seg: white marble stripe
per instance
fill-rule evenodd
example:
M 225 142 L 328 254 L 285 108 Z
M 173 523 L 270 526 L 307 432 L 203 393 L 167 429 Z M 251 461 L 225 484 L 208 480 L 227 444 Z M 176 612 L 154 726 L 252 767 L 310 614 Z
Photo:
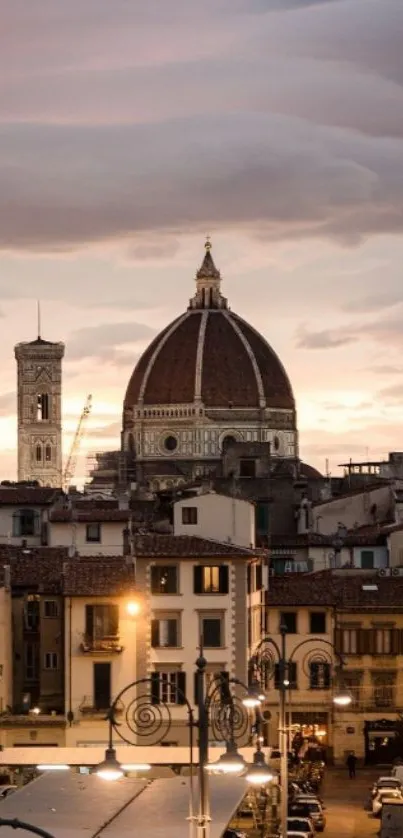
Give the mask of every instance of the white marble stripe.
M 196 358 L 195 380 L 194 402 L 201 402 L 202 375 L 203 357 L 206 330 L 209 312 L 207 309 L 202 312 L 199 330 L 198 342 Z
M 231 315 L 231 314 L 226 311 L 222 311 L 224 315 L 231 324 L 234 330 L 240 339 L 251 361 L 255 376 L 259 395 L 260 405 L 261 407 L 265 407 L 266 403 L 262 378 L 260 372 L 255 355 L 247 339 L 238 324 Z
M 183 315 L 176 319 L 170 328 L 158 343 L 151 357 L 145 372 L 139 394 L 139 401 L 143 401 L 145 391 L 149 377 L 156 359 L 166 342 L 180 324 L 189 316 L 189 312 L 185 312 Z

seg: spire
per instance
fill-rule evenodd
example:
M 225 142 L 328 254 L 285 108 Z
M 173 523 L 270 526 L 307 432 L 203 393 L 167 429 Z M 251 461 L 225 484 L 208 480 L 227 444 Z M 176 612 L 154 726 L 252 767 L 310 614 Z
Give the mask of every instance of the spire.
M 196 292 L 193 298 L 191 299 L 189 308 L 194 309 L 220 309 L 227 308 L 227 301 L 222 295 L 220 290 L 221 278 L 220 272 L 216 267 L 211 252 L 212 247 L 210 237 L 207 235 L 204 247 L 205 253 L 202 264 L 196 274 Z
M 221 276 L 214 263 L 213 258 L 211 254 L 212 245 L 211 244 L 210 236 L 207 236 L 204 247 L 205 247 L 205 255 L 201 266 L 197 273 L 197 279 L 206 278 L 221 280 Z

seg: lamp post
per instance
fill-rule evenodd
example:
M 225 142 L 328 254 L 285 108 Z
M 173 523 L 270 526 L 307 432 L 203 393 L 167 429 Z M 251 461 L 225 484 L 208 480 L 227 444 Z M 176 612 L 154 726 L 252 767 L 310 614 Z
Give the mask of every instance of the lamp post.
M 167 686 L 158 672 L 153 672 L 152 677 L 136 680 L 124 687 L 116 697 L 108 712 L 108 746 L 105 753 L 105 759 L 95 771 L 100 777 L 107 780 L 116 780 L 124 775 L 124 767 L 117 760 L 113 740 L 114 731 L 125 744 L 138 745 L 142 737 L 147 740 L 147 745 L 161 744 L 166 738 L 172 725 L 171 704 L 176 703 L 186 706 L 189 735 L 190 767 L 190 809 L 189 818 L 192 830 L 195 821 L 197 830 L 197 838 L 208 838 L 211 817 L 208 786 L 208 770 L 236 775 L 244 773 L 248 766 L 237 750 L 236 741 L 249 730 L 249 717 L 246 708 L 259 707 L 260 699 L 240 679 L 227 677 L 220 673 L 206 691 L 206 661 L 201 647 L 196 664 L 195 674 L 197 719 L 191 703 L 185 693 L 176 682 L 169 687 L 169 694 L 162 695 Z M 208 757 L 209 733 L 211 727 L 215 737 L 226 743 L 226 752 L 215 763 L 209 764 Z M 194 816 L 194 787 L 193 783 L 194 755 L 194 728 L 198 729 L 198 797 L 197 814 Z M 263 783 L 271 779 L 271 774 L 261 759 L 260 771 Z M 231 685 L 240 687 L 244 694 L 245 706 L 231 690 Z M 124 719 L 124 724 L 118 720 L 119 713 Z M 258 773 L 252 771 L 253 777 Z
M 351 704 L 352 696 L 344 687 L 343 674 L 344 661 L 332 642 L 320 637 L 307 638 L 296 645 L 287 660 L 286 638 L 287 630 L 286 625 L 280 624 L 280 646 L 271 636 L 263 637 L 250 661 L 249 678 L 252 688 L 256 691 L 262 692 L 267 689 L 267 681 L 273 677 L 276 663 L 278 667 L 279 709 L 279 745 L 281 758 L 280 777 L 281 792 L 280 799 L 280 826 L 282 838 L 287 835 L 288 801 L 288 752 L 286 706 L 286 696 L 290 683 L 291 664 L 293 663 L 296 652 L 302 647 L 308 644 L 317 643 L 330 648 L 339 661 L 339 670 L 338 674 L 341 690 L 333 695 L 333 703 L 340 707 L 346 707 Z

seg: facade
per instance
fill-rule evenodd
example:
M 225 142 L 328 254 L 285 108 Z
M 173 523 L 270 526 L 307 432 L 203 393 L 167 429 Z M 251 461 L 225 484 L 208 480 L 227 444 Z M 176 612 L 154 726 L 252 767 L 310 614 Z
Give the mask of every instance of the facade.
M 251 608 L 258 600 L 261 614 L 262 590 L 261 573 L 253 576 L 260 589 L 248 595 L 248 566 L 261 565 L 261 555 L 256 551 L 197 537 L 164 535 L 135 536 L 134 545 L 138 596 L 144 604 L 144 618 L 138 626 L 136 667 L 137 677 L 154 679 L 153 703 L 170 705 L 172 722 L 167 739 L 171 744 L 186 745 L 188 740 L 187 716 L 181 696 L 185 693 L 191 704 L 195 705 L 195 661 L 202 646 L 207 663 L 207 681 L 211 686 L 219 673 L 247 682 L 248 650 L 248 637 Z M 212 740 L 220 738 L 213 724 L 211 734 Z M 246 729 L 246 742 L 250 733 Z M 141 744 L 147 744 L 143 736 Z
M 64 578 L 65 612 L 65 657 L 66 663 L 65 696 L 66 716 L 69 723 L 66 732 L 66 745 L 71 747 L 106 744 L 108 728 L 105 719 L 106 712 L 121 689 L 136 678 L 136 655 L 139 627 L 144 619 L 142 606 L 135 587 L 134 563 L 115 557 L 108 559 L 92 560 L 80 559 L 69 562 L 65 569 Z
M 348 491 L 341 495 L 313 505 L 312 511 L 313 521 L 313 530 L 326 535 L 336 535 L 340 528 L 350 530 L 365 526 L 373 526 L 379 524 L 391 523 L 395 521 L 395 493 L 393 482 L 386 480 L 382 483 L 369 483 L 365 486 Z
M 23 481 L 38 481 L 41 486 L 62 487 L 62 435 L 61 412 L 62 377 L 62 361 L 64 354 L 64 344 L 47 341 L 38 336 L 35 341 L 20 343 L 15 346 L 15 356 L 17 361 L 18 435 L 18 480 Z
M 385 574 L 390 565 L 390 556 L 388 528 L 376 527 L 372 526 L 344 533 L 343 538 L 339 540 L 334 536 L 328 536 L 313 532 L 273 537 L 271 541 L 270 560 L 270 571 L 272 575 L 277 575 L 313 572 L 345 568 L 358 569 L 370 571 L 377 570 Z
M 30 548 L 44 546 L 48 543 L 48 510 L 60 499 L 61 491 L 47 487 L 40 487 L 36 485 L 14 484 L 8 483 L 0 485 L 0 545 L 7 545 L 22 546 Z
M 92 555 L 105 556 L 122 556 L 124 549 L 124 532 L 128 526 L 130 515 L 129 509 L 120 509 L 117 501 L 110 500 L 93 503 L 89 501 L 79 502 L 73 505 L 69 504 L 57 505 L 49 512 L 48 529 L 48 542 L 51 547 L 67 547 L 71 555 L 77 554 L 83 557 Z
M 209 492 L 193 497 L 177 501 L 174 505 L 174 534 L 200 537 L 207 536 L 217 541 L 224 542 L 252 549 L 255 545 L 255 508 L 253 503 L 237 498 Z
M 354 750 L 357 756 L 366 763 L 391 763 L 401 752 L 403 733 L 400 720 L 403 709 L 403 645 L 403 578 L 383 577 L 376 572 L 345 570 L 272 579 L 270 589 L 266 597 L 266 629 L 278 640 L 280 623 L 287 624 L 287 656 L 296 666 L 289 670 L 290 684 L 288 715 L 290 727 L 295 732 L 298 724 L 303 735 L 316 734 L 330 750 L 337 762 L 344 762 L 348 752 Z M 341 687 L 350 691 L 353 699 L 349 708 L 337 709 L 332 702 L 334 693 Z M 271 709 L 273 722 L 267 735 L 276 738 L 278 692 L 270 691 L 267 704 Z M 343 660 L 343 669 L 340 675 L 340 659 L 339 654 Z
M 129 381 L 124 402 L 122 442 L 128 477 L 150 485 L 156 491 L 169 485 L 176 485 L 217 470 L 224 448 L 235 441 L 254 442 L 270 442 L 273 457 L 295 459 L 298 455 L 298 442 L 295 403 L 290 383 L 281 362 L 266 341 L 248 324 L 230 310 L 221 292 L 221 276 L 212 259 L 211 246 L 207 241 L 204 260 L 196 276 L 196 291 L 187 310 L 157 336 L 140 359 Z

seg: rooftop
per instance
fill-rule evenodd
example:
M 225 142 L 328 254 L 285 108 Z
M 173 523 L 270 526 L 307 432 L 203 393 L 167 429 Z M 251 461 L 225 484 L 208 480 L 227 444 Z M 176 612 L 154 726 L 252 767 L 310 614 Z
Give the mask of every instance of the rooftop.
M 235 558 L 261 556 L 262 551 L 240 547 L 229 543 L 223 543 L 208 539 L 191 536 L 176 536 L 168 534 L 147 534 L 143 535 L 136 535 L 134 539 L 134 551 L 136 556 L 142 558 L 165 558 L 169 557 L 188 558 L 201 558 L 205 557 L 218 558 Z
M 122 558 L 102 558 L 98 560 L 72 559 L 63 565 L 63 593 L 67 596 L 127 596 L 135 592 L 135 572 L 134 563 L 129 562 Z
M 376 573 L 356 572 L 321 571 L 309 574 L 288 574 L 284 576 L 273 577 L 270 582 L 270 589 L 266 596 L 266 605 L 271 606 L 320 606 L 336 607 L 340 610 L 348 610 L 361 611 L 377 609 L 398 611 L 403 613 L 403 577 L 379 577 Z

